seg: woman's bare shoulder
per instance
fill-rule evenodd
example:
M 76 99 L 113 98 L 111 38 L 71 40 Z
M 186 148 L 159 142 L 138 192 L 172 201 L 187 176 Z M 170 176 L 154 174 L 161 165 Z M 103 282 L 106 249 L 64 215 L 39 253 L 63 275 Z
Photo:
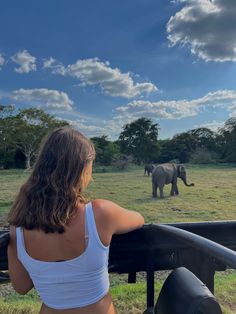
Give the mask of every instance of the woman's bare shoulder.
M 92 201 L 92 204 L 93 208 L 105 209 L 105 210 L 115 206 L 120 206 L 115 203 L 109 200 L 103 199 L 96 199 Z
M 110 204 L 113 203 L 109 201 L 104 199 L 96 199 L 91 202 L 95 216 L 98 216 L 102 218 L 102 219 L 106 219 L 108 217 L 111 210 L 112 205 Z
M 114 214 L 115 211 L 119 210 L 123 210 L 125 208 L 123 208 L 119 205 L 109 200 L 103 199 L 96 199 L 92 201 L 92 206 L 95 212 L 99 212 L 101 216 L 102 215 L 108 216 Z

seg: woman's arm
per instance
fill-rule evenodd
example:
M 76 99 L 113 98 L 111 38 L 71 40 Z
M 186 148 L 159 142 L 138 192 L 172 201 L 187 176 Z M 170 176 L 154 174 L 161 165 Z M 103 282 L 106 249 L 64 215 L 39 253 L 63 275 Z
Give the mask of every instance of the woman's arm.
M 135 211 L 125 209 L 113 202 L 106 200 L 100 199 L 96 199 L 98 200 L 93 201 L 93 206 L 95 210 L 95 215 L 98 216 L 102 217 L 102 223 L 105 229 L 109 229 L 111 234 L 120 234 L 128 232 L 138 228 L 142 227 L 144 223 L 144 219 L 142 215 Z
M 22 264 L 19 260 L 17 256 L 16 239 L 16 232 L 15 227 L 11 226 L 10 229 L 10 241 L 8 247 L 8 268 L 11 282 L 13 287 L 18 293 L 23 295 L 25 294 L 33 288 L 33 283 L 28 273 Z

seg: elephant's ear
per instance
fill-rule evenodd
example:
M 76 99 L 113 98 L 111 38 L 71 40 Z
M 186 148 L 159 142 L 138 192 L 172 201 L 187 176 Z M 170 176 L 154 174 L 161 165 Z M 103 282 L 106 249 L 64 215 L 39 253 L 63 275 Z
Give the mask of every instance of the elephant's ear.
M 182 165 L 178 164 L 176 165 L 178 176 L 180 172 L 180 166 Z
M 177 167 L 177 175 L 180 176 L 182 172 L 186 171 L 185 170 L 185 168 L 182 164 L 178 164 Z

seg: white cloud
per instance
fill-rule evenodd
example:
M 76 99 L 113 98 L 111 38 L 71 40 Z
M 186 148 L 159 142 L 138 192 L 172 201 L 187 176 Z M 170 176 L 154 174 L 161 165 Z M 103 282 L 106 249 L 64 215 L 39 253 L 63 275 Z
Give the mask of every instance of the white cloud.
M 50 90 L 45 88 L 41 88 L 39 89 L 19 89 L 12 92 L 12 98 L 17 101 L 20 101 L 25 103 L 29 103 L 33 105 L 37 105 L 41 107 L 46 107 L 49 109 L 58 109 L 71 110 L 72 108 L 73 102 L 68 96 L 65 92 L 63 92 L 55 90 Z
M 152 119 L 152 121 L 156 122 L 163 119 L 170 120 L 178 120 L 192 116 L 195 116 L 202 112 L 208 107 L 212 108 L 219 107 L 229 111 L 229 116 L 236 116 L 236 90 L 220 90 L 208 93 L 202 97 L 190 100 L 185 99 L 179 100 L 162 100 L 154 102 L 142 100 L 136 100 L 128 103 L 127 105 L 118 107 L 115 109 L 111 118 L 106 120 L 91 116 L 83 115 L 77 112 L 69 112 L 67 119 L 65 113 L 62 114 L 64 119 L 68 120 L 72 124 L 80 131 L 89 137 L 105 135 L 109 135 L 110 138 L 117 139 L 124 125 L 133 121 L 141 117 L 146 117 Z M 202 127 L 207 127 L 214 130 L 216 130 L 224 124 L 220 122 L 214 121 L 193 126 L 193 128 Z
M 56 111 L 57 116 L 69 121 L 75 127 L 84 134 L 89 137 L 107 135 L 113 139 L 117 139 L 124 125 L 133 121 L 141 117 L 146 117 L 151 119 L 155 122 L 162 119 L 169 120 L 180 120 L 180 119 L 198 115 L 208 108 L 224 109 L 229 112 L 229 116 L 236 116 L 236 90 L 220 90 L 209 93 L 199 98 L 189 100 L 185 99 L 179 100 L 161 100 L 154 102 L 142 100 L 131 101 L 127 105 L 118 107 L 113 112 L 113 116 L 107 119 L 103 119 L 96 116 L 82 114 L 72 107 L 73 101 L 69 99 L 67 94 L 56 90 L 40 89 L 21 89 L 12 91 L 11 98 L 18 102 L 20 101 L 26 104 L 34 105 L 51 109 L 53 113 Z M 193 128 L 200 127 L 207 127 L 214 130 L 222 126 L 221 122 L 212 121 L 204 123 L 198 126 L 193 126 Z
M 4 65 L 5 61 L 5 60 L 2 54 L 0 52 L 0 69 L 1 71 L 1 66 Z
M 9 99 L 14 99 L 19 105 L 19 102 L 32 106 L 44 107 L 51 111 L 55 115 L 55 109 L 57 116 L 69 121 L 76 128 L 89 137 L 107 135 L 113 139 L 117 139 L 124 125 L 133 121 L 141 117 L 146 117 L 151 119 L 155 122 L 162 120 L 179 120 L 185 118 L 196 116 L 205 110 L 209 111 L 213 109 L 217 110 L 222 109 L 228 112 L 229 117 L 236 117 L 236 90 L 219 90 L 214 92 L 210 92 L 203 96 L 195 99 L 167 100 L 161 100 L 154 102 L 142 100 L 135 100 L 130 102 L 126 105 L 118 107 L 113 110 L 113 115 L 106 119 L 102 119 L 97 116 L 81 114 L 73 105 L 73 102 L 66 93 L 55 90 L 43 89 L 21 89 L 13 91 L 10 96 L 4 95 Z M 221 122 L 213 121 L 211 122 L 199 123 L 199 125 L 194 125 L 193 128 L 200 127 L 207 127 L 214 130 L 222 126 Z
M 98 125 L 94 125 L 90 123 L 89 122 L 89 118 L 87 121 L 83 119 L 70 120 L 66 119 L 72 126 L 82 133 L 91 138 L 91 137 L 100 136 L 107 134 L 107 130 L 103 127 Z
M 57 62 L 57 60 L 52 57 L 48 58 L 50 59 L 45 59 L 43 63 L 43 68 L 46 69 L 51 69 L 52 73 L 55 74 L 59 74 L 64 75 L 65 68 L 62 64 Z
M 190 47 L 192 53 L 196 55 L 200 58 L 206 61 L 224 62 L 225 61 L 236 61 L 236 0 L 178 0 L 185 5 L 172 17 L 171 17 L 167 25 L 167 30 L 169 42 L 173 46 L 177 44 L 185 45 Z
M 52 73 L 75 77 L 80 81 L 82 86 L 95 85 L 99 85 L 104 93 L 111 96 L 119 96 L 127 98 L 132 98 L 140 95 L 144 93 L 149 93 L 157 91 L 157 87 L 153 84 L 149 82 L 139 83 L 135 83 L 132 77 L 130 72 L 123 73 L 117 68 L 111 68 L 109 62 L 103 62 L 96 58 L 90 59 L 79 60 L 75 63 L 64 67 L 61 63 L 57 63 L 56 60 L 51 57 L 50 59 L 44 61 L 44 68 L 52 68 Z
M 43 63 L 43 68 L 51 68 L 56 61 L 57 60 L 51 57 L 49 59 L 45 59 Z
M 116 109 L 119 114 L 120 118 L 123 117 L 129 120 L 131 119 L 136 119 L 143 116 L 150 118 L 163 119 L 181 119 L 181 118 L 193 116 L 197 114 L 197 109 L 194 105 L 193 107 L 190 102 L 186 100 L 177 101 L 175 100 L 166 101 L 162 100 L 155 102 L 140 100 L 136 101 L 133 101 L 124 106 L 119 107 Z
M 223 127 L 225 123 L 226 122 L 221 122 L 217 121 L 213 120 L 215 121 L 207 122 L 203 123 L 199 125 L 194 125 L 193 129 L 194 128 L 206 128 L 211 129 L 211 130 L 216 132 L 217 130 L 218 132 L 218 129 Z
M 20 51 L 11 58 L 13 62 L 19 65 L 19 67 L 15 68 L 15 72 L 20 73 L 28 73 L 32 71 L 36 71 L 36 58 L 30 54 L 27 50 L 22 50 L 24 51 Z
M 143 116 L 150 118 L 157 119 L 180 119 L 192 116 L 196 116 L 200 111 L 203 111 L 206 106 L 217 107 L 226 107 L 229 112 L 231 112 L 231 116 L 236 110 L 236 90 L 220 90 L 215 92 L 211 92 L 200 98 L 189 100 L 185 99 L 179 100 L 162 100 L 155 102 L 140 100 L 136 100 L 129 103 L 125 106 L 123 106 L 116 108 L 117 114 L 117 118 L 125 120 L 136 119 Z
M 124 124 L 124 122 L 116 117 L 110 117 L 109 119 L 105 119 L 92 115 L 84 114 L 76 110 L 70 111 L 57 111 L 57 117 L 61 118 L 67 121 L 77 129 L 88 137 L 92 137 L 105 135 L 109 138 L 114 140 L 118 138 Z
M 236 102 L 230 106 L 229 109 L 230 113 L 229 116 L 232 117 L 236 117 Z

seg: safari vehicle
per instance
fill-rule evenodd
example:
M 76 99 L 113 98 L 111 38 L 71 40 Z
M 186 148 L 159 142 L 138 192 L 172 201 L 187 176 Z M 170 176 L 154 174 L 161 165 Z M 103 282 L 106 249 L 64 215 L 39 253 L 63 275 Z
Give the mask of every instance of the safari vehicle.
M 143 312 L 146 314 L 195 314 L 199 313 L 204 314 L 222 314 L 220 305 L 214 296 L 214 276 L 216 271 L 224 271 L 228 267 L 236 269 L 236 221 L 218 221 L 216 222 L 178 223 L 170 225 L 168 224 L 149 224 L 138 230 L 133 231 L 127 234 L 115 235 L 112 240 L 111 244 L 109 260 L 109 272 L 116 273 L 128 273 L 128 283 L 136 283 L 136 273 L 141 271 L 146 273 L 146 281 L 147 285 L 146 294 L 147 309 Z M 7 248 L 9 237 L 9 231 L 1 229 L 0 232 L 0 283 L 4 283 L 9 282 L 7 256 Z M 164 283 L 155 305 L 154 284 L 154 273 L 161 270 L 173 270 Z

